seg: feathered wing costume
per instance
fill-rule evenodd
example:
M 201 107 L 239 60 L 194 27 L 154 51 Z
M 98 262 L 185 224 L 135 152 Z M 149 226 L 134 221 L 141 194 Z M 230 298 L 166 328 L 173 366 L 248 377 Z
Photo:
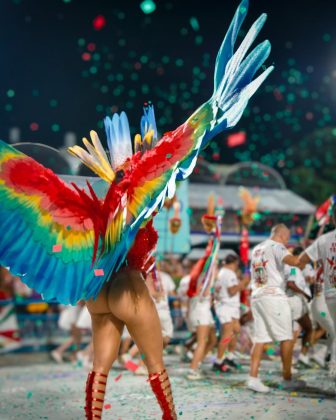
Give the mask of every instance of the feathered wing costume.
M 96 296 L 105 281 L 125 263 L 140 269 L 147 264 L 148 255 L 140 258 L 139 251 L 145 255 L 157 238 L 151 225 L 153 214 L 161 208 L 166 197 L 173 197 L 176 182 L 187 178 L 194 168 L 199 152 L 220 132 L 235 125 L 239 120 L 249 100 L 273 69 L 269 67 L 253 80 L 255 74 L 261 67 L 270 54 L 270 43 L 265 41 L 257 46 L 246 56 L 248 50 L 261 29 L 266 19 L 265 13 L 253 24 L 238 49 L 234 52 L 234 45 L 247 12 L 248 0 L 243 0 L 238 9 L 217 55 L 214 79 L 214 90 L 211 98 L 193 113 L 186 122 L 173 131 L 167 133 L 158 141 L 153 108 L 146 108 L 141 123 L 142 136 L 137 135 L 135 139 L 135 154 L 133 154 L 127 118 L 124 113 L 105 119 L 110 159 L 106 154 L 95 132 L 90 132 L 92 143 L 84 139 L 87 152 L 77 146 L 69 150 L 77 156 L 99 176 L 111 184 L 103 201 L 98 198 L 88 183 L 89 194 L 75 186 L 68 186 L 50 170 L 3 142 L 0 143 L 0 229 L 2 237 L 0 245 L 0 265 L 9 266 L 13 274 L 20 275 L 28 286 L 43 294 L 44 299 L 74 304 L 79 300 Z

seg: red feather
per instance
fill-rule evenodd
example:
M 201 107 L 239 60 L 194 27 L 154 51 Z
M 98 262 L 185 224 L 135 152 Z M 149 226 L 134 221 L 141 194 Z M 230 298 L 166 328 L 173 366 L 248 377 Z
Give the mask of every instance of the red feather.
M 129 266 L 136 269 L 141 271 L 145 271 L 152 264 L 148 264 L 150 261 L 152 253 L 157 245 L 158 235 L 156 231 L 153 226 L 153 220 L 150 220 L 144 228 L 140 228 L 136 236 L 133 244 L 127 255 L 127 261 Z

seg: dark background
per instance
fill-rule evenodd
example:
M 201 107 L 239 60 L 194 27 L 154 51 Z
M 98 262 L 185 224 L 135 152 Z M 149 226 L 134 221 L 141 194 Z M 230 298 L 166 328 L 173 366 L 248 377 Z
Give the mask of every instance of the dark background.
M 155 104 L 159 132 L 176 128 L 197 107 L 212 94 L 214 61 L 219 47 L 239 2 L 233 0 L 196 2 L 176 0 L 157 0 L 155 12 L 146 15 L 140 8 L 141 1 L 21 0 L 0 0 L 0 138 L 7 141 L 10 127 L 20 127 L 22 141 L 42 142 L 57 147 L 63 146 L 64 132 L 73 131 L 79 138 L 88 135 L 90 129 L 96 129 L 103 140 L 102 120 L 105 115 L 126 110 L 134 134 L 138 131 L 143 102 L 150 100 Z M 227 133 L 223 134 L 203 153 L 206 159 L 227 164 L 247 160 L 257 160 L 274 167 L 282 173 L 290 187 L 317 204 L 333 192 L 336 179 L 334 162 L 336 134 L 335 114 L 336 96 L 336 2 L 332 0 L 255 0 L 250 2 L 249 16 L 243 27 L 245 32 L 261 12 L 268 12 L 268 21 L 258 38 L 259 42 L 267 38 L 272 42 L 272 52 L 268 64 L 275 63 L 275 70 L 251 102 L 242 119 L 233 132 L 246 131 L 246 144 L 233 148 L 227 147 Z M 100 30 L 94 30 L 93 19 L 103 14 L 107 25 Z

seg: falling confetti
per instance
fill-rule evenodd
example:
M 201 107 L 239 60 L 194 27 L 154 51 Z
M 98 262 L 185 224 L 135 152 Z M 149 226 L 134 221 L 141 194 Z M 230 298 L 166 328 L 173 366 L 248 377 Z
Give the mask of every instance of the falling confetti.
M 99 15 L 95 17 L 92 24 L 93 24 L 93 28 L 97 31 L 99 31 L 103 29 L 106 25 L 106 20 L 104 16 L 103 15 Z
M 95 269 L 94 271 L 94 275 L 98 277 L 99 276 L 104 276 L 104 270 L 102 269 Z

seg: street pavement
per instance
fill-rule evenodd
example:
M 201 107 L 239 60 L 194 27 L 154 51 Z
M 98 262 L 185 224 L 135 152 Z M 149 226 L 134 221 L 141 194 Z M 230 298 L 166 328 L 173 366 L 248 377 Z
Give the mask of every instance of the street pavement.
M 194 419 L 281 420 L 335 420 L 336 413 L 335 383 L 329 379 L 326 370 L 316 368 L 300 370 L 300 378 L 307 381 L 307 387 L 294 391 L 281 390 L 280 361 L 262 361 L 261 377 L 273 390 L 268 394 L 256 394 L 246 389 L 244 385 L 248 374 L 248 361 L 241 361 L 241 368 L 234 373 L 216 373 L 211 370 L 211 357 L 201 366 L 206 378 L 199 381 L 190 381 L 185 378 L 189 365 L 180 362 L 179 356 L 172 354 L 165 357 L 172 384 L 178 419 Z M 51 361 L 46 353 L 0 355 L 0 420 L 25 419 L 74 420 L 83 419 L 84 392 L 87 370 L 78 364 L 67 363 L 59 365 Z M 161 419 L 160 410 L 153 396 L 145 376 L 137 376 L 117 365 L 110 373 L 105 401 L 104 419 L 125 420 L 150 419 Z

